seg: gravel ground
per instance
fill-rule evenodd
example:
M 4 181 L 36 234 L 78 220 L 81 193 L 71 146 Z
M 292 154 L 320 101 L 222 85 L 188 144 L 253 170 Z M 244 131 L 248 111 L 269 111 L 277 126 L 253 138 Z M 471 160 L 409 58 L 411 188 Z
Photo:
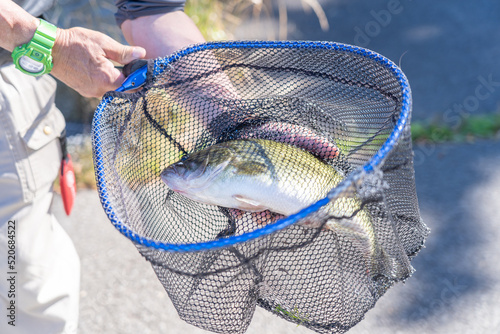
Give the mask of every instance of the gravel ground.
M 463 144 L 415 147 L 416 154 L 427 152 L 416 164 L 416 178 L 421 211 L 424 220 L 432 230 L 425 247 L 413 262 L 416 272 L 405 284 L 398 284 L 387 292 L 361 323 L 349 331 L 354 334 L 369 333 L 491 333 L 500 331 L 500 249 L 497 244 L 500 237 L 500 214 L 497 208 L 500 201 L 500 141 L 482 141 L 474 144 Z M 60 198 L 54 200 L 54 211 L 73 239 L 81 258 L 82 269 L 80 334 L 104 333 L 111 334 L 145 333 L 209 333 L 181 321 L 148 262 L 142 258 L 131 242 L 116 231 L 104 214 L 95 191 L 79 191 L 73 213 L 69 218 L 64 215 Z M 258 308 L 247 333 L 313 333 L 307 329 L 287 322 Z

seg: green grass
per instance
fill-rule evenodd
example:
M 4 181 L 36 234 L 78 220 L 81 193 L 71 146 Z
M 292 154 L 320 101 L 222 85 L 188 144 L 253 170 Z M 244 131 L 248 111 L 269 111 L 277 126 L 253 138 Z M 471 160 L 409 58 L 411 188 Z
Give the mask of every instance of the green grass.
M 246 19 L 256 19 L 276 17 L 279 23 L 268 32 L 268 36 L 273 36 L 278 35 L 280 39 L 286 39 L 287 35 L 288 9 L 285 1 L 281 2 L 277 0 L 263 0 L 259 1 L 251 0 L 191 0 L 186 2 L 185 9 L 186 14 L 193 20 L 205 38 L 210 41 L 216 40 L 233 39 L 233 31 Z M 317 0 L 300 0 L 305 14 L 313 11 L 323 31 L 329 31 L 329 25 L 327 17 L 319 1 Z M 275 13 L 275 6 L 280 8 Z
M 96 185 L 93 161 L 92 152 L 92 146 L 90 136 L 88 136 L 78 144 L 74 144 L 68 141 L 68 151 L 71 156 L 73 164 L 77 188 L 78 189 L 96 189 Z M 54 184 L 54 190 L 59 193 L 60 191 L 59 178 L 57 178 Z
M 453 126 L 444 123 L 434 122 L 414 122 L 412 125 L 412 138 L 414 142 L 433 142 L 437 143 L 450 142 L 456 142 L 473 141 L 476 139 L 489 139 L 498 137 L 500 134 L 500 113 L 475 115 L 462 119 L 461 125 Z
M 200 31 L 207 40 L 220 40 L 229 38 L 224 19 L 224 12 L 223 3 L 219 1 L 209 0 L 191 0 L 186 3 L 185 8 L 186 13 L 193 21 L 196 24 Z
M 274 309 L 275 312 L 280 313 L 286 316 L 297 323 L 298 323 L 297 326 L 299 326 L 304 322 L 308 322 L 309 320 L 307 316 L 302 314 L 299 312 L 297 307 L 295 307 L 293 311 L 288 311 L 279 305 Z

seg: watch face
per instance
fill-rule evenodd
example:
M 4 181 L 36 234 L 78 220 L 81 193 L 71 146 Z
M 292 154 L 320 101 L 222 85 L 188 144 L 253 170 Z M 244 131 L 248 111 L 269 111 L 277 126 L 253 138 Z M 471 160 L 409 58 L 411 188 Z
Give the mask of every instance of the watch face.
M 44 67 L 43 63 L 37 61 L 30 58 L 26 56 L 22 56 L 19 60 L 19 65 L 26 71 L 32 73 L 39 73 L 43 71 Z

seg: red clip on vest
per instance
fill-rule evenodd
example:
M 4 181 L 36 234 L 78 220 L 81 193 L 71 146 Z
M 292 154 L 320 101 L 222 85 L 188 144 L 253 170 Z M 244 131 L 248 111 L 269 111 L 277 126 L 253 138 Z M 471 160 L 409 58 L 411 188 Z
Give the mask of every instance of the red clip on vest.
M 65 211 L 68 216 L 70 215 L 74 202 L 76 195 L 76 181 L 74 172 L 73 165 L 70 154 L 67 151 L 66 134 L 65 130 L 60 134 L 60 139 L 62 154 L 62 158 L 60 172 L 60 181 L 59 179 L 61 194 Z

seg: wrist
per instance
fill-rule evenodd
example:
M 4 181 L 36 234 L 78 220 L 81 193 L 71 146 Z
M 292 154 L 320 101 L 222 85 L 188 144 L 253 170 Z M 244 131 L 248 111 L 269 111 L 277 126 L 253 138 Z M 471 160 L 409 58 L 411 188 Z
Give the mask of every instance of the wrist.
M 12 57 L 16 68 L 26 74 L 37 76 L 48 73 L 52 70 L 53 63 L 52 60 L 52 50 L 55 40 L 57 27 L 43 20 L 39 20 L 39 24 L 31 39 L 26 43 L 15 47 L 12 53 Z
M 19 41 L 21 43 L 17 43 L 20 45 L 25 44 L 30 42 L 34 36 L 40 24 L 40 19 L 38 18 L 33 17 L 30 21 L 29 23 L 24 30 L 25 31 L 21 30 L 22 36 Z
M 52 55 L 53 59 L 54 67 L 57 67 L 58 63 L 60 63 L 61 57 L 62 51 L 63 53 L 64 48 L 68 46 L 68 42 L 70 38 L 69 36 L 70 32 L 71 29 L 67 29 L 57 28 L 56 36 L 53 48 L 52 49 Z
M 30 20 L 29 20 L 27 24 L 15 24 L 13 29 L 18 32 L 18 35 L 16 39 L 16 45 L 12 45 L 12 50 L 8 51 L 13 51 L 17 46 L 25 44 L 30 42 L 35 34 L 36 31 L 40 23 L 40 19 L 34 17 Z

